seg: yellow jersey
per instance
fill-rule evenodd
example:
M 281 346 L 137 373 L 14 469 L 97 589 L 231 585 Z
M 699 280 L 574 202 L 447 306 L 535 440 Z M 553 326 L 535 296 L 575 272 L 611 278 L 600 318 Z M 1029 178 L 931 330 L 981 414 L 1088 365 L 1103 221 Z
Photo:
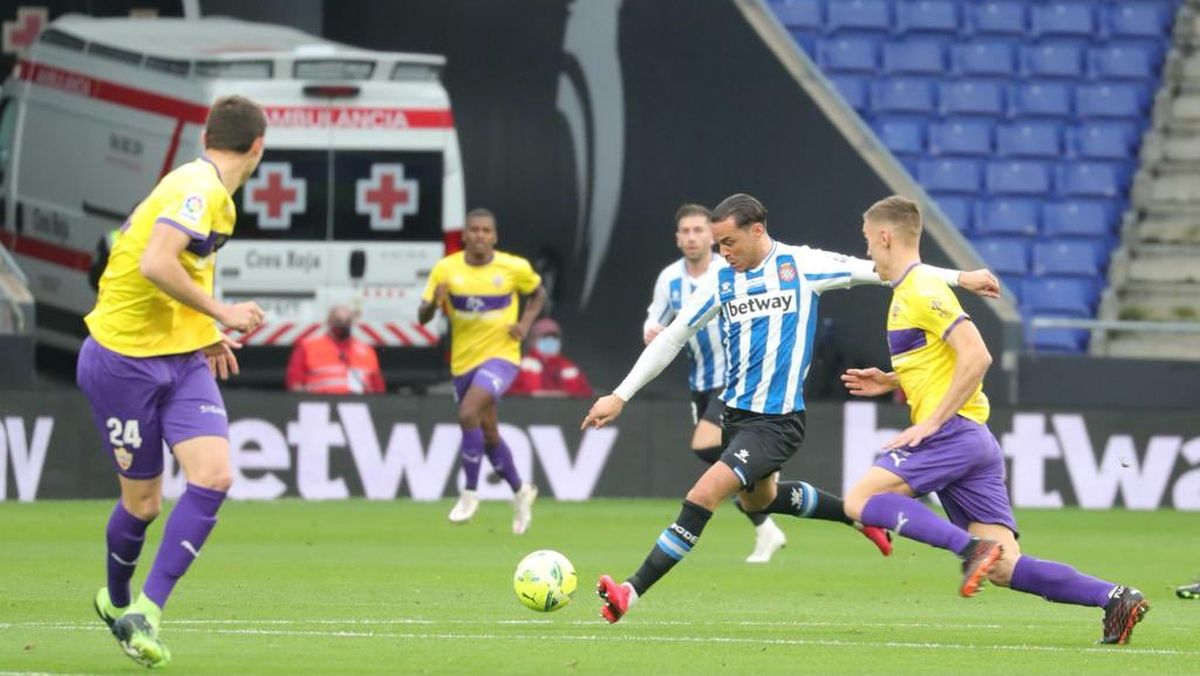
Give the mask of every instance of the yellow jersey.
M 438 284 L 446 284 L 451 307 L 441 309 L 449 315 L 451 330 L 451 373 L 456 376 L 464 374 L 490 359 L 498 358 L 520 365 L 520 343 L 509 334 L 509 327 L 519 320 L 519 295 L 530 295 L 541 285 L 541 279 L 526 259 L 496 250 L 490 263 L 477 266 L 468 264 L 462 251 L 442 258 L 432 269 L 422 299 L 427 302 L 433 301 Z
M 909 404 L 912 423 L 916 424 L 931 416 L 950 387 L 956 360 L 956 353 L 945 341 L 951 330 L 961 322 L 970 320 L 948 284 L 920 264 L 910 268 L 894 287 L 887 323 L 887 333 L 892 365 Z M 990 406 L 981 384 L 957 414 L 981 424 L 987 423 L 990 412 Z
M 203 157 L 180 167 L 166 175 L 148 196 L 135 209 L 113 245 L 107 265 L 100 279 L 96 306 L 84 319 L 93 339 L 110 350 L 130 357 L 148 357 L 192 352 L 220 340 L 220 333 L 214 319 L 173 299 L 141 274 L 140 261 L 153 229 L 159 224 L 175 228 L 190 236 L 191 242 L 178 258 L 193 281 L 209 294 L 213 294 L 215 252 L 233 234 L 236 212 L 232 197 L 222 182 L 215 165 Z

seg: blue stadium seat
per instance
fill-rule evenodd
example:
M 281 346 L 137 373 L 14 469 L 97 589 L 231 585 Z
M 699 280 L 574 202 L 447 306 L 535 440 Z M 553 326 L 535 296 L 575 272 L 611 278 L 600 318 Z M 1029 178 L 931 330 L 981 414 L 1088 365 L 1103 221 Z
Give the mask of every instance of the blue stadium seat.
M 977 206 L 976 232 L 982 236 L 1008 236 L 1031 237 L 1037 234 L 1039 227 L 1039 200 L 1014 198 L 999 198 L 979 202 Z
M 888 149 L 896 155 L 918 155 L 925 152 L 925 139 L 926 133 L 924 121 L 905 118 L 896 119 L 890 118 L 877 118 L 873 125 L 878 135 Z
M 1113 37 L 1133 37 L 1162 39 L 1166 37 L 1173 17 L 1171 12 L 1160 3 L 1142 2 L 1124 2 L 1109 8 L 1105 14 L 1106 32 Z
M 839 38 L 832 40 L 821 40 L 817 46 L 817 61 L 827 73 L 853 73 L 874 74 L 878 69 L 878 42 L 869 39 Z
M 1077 45 L 1052 43 L 1040 45 L 1028 45 L 1022 48 L 1022 61 L 1024 74 L 1032 78 L 1081 78 L 1084 73 L 1083 49 Z
M 868 110 L 868 79 L 851 76 L 830 76 L 830 80 L 834 87 L 850 106 L 861 112 Z
M 952 69 L 955 74 L 962 76 L 995 77 L 1011 77 L 1015 71 L 1014 49 L 1010 44 L 1001 42 L 984 42 L 980 41 L 956 45 L 951 48 L 951 59 Z
M 1123 165 L 1114 163 L 1080 162 L 1065 162 L 1058 168 L 1058 190 L 1061 195 L 1071 197 L 1115 198 L 1123 195 L 1127 172 Z
M 1014 160 L 989 162 L 986 167 L 985 184 L 988 193 L 995 195 L 1043 195 L 1050 192 L 1053 186 L 1050 169 L 1043 163 L 1031 161 Z
M 1097 201 L 1091 200 L 1063 200 L 1044 204 L 1042 208 L 1043 231 L 1046 236 L 1060 238 L 1066 237 L 1109 238 L 1113 233 L 1117 219 L 1117 213 L 1110 200 Z
M 933 196 L 938 206 L 960 232 L 967 234 L 971 232 L 973 224 L 974 207 L 972 198 L 951 195 L 935 194 Z
M 885 113 L 933 115 L 935 109 L 934 87 L 926 80 L 898 78 L 874 82 L 871 87 L 872 109 L 876 114 Z
M 945 0 L 922 0 L 917 2 L 908 2 L 898 3 L 896 7 L 896 27 L 901 34 L 913 33 L 939 33 L 953 36 L 959 32 L 958 3 Z
M 1033 274 L 1040 277 L 1054 276 L 1069 277 L 1081 277 L 1091 279 L 1099 277 L 1107 265 L 1109 247 L 1108 242 L 1076 239 L 1074 240 L 1059 240 L 1035 243 L 1033 250 Z
M 1062 149 L 1062 133 L 1058 123 L 1045 121 L 1023 121 L 1011 124 L 1001 125 L 997 128 L 996 140 L 997 156 L 1019 158 L 1054 159 L 1061 157 Z
M 827 27 L 831 32 L 842 32 L 865 31 L 886 33 L 891 31 L 892 25 L 891 14 L 889 10 L 889 3 L 885 0 L 838 0 L 829 4 L 827 8 L 828 12 Z
M 1158 76 L 1158 54 L 1155 50 L 1135 44 L 1115 44 L 1103 48 L 1093 49 L 1089 52 L 1089 72 L 1092 78 L 1102 81 L 1115 80 L 1156 80 Z
M 1048 352 L 1077 353 L 1086 351 L 1091 332 L 1082 329 L 1046 328 L 1034 329 L 1031 323 L 1025 323 L 1025 342 L 1027 346 L 1038 352 Z M 1038 316 L 1054 316 L 1043 313 Z
M 883 73 L 891 75 L 900 75 L 907 74 L 939 76 L 944 74 L 946 69 L 943 44 L 934 41 L 924 40 L 912 40 L 903 42 L 891 42 L 883 44 Z
M 790 29 L 798 29 L 818 34 L 825 27 L 821 0 L 771 0 L 771 8 L 782 24 Z
M 1090 122 L 1068 129 L 1067 136 L 1068 156 L 1089 159 L 1131 161 L 1136 160 L 1140 137 L 1139 127 L 1136 123 L 1118 122 Z
M 979 191 L 980 181 L 980 168 L 979 163 L 973 160 L 961 159 L 940 159 L 936 160 L 919 160 L 917 176 L 921 184 L 928 190 L 949 193 L 974 194 Z
M 816 57 L 816 47 L 818 39 L 816 34 L 800 30 L 791 30 L 789 32 L 796 43 L 807 55 L 815 61 Z
M 1075 2 L 1052 2 L 1045 5 L 1035 5 L 1031 7 L 1030 24 L 1030 31 L 1033 36 L 1039 39 L 1052 36 L 1069 37 L 1089 40 L 1096 32 L 1096 19 L 1093 9 L 1093 3 Z
M 1024 275 L 1029 273 L 1029 245 L 1027 241 L 1016 239 L 976 239 L 973 243 L 989 269 L 997 274 L 1006 275 Z
M 1108 118 L 1141 118 L 1143 111 L 1142 89 L 1134 85 L 1124 84 L 1094 84 L 1078 86 L 1076 90 L 1076 110 L 1081 119 Z
M 1077 317 L 1092 317 L 1098 295 L 1095 284 L 1090 280 L 1074 278 L 1041 277 L 1026 280 L 1023 291 L 1025 308 L 1034 313 L 1054 313 Z
M 969 8 L 968 23 L 971 32 L 977 34 L 1019 36 L 1023 36 L 1027 29 L 1027 6 L 1025 2 L 1000 1 L 990 1 L 977 3 L 966 3 Z
M 1042 81 L 1033 81 L 1019 85 L 1014 88 L 1013 101 L 1013 113 L 1018 116 L 1031 117 L 1058 117 L 1063 118 L 1070 117 L 1072 113 L 1072 89 L 1069 85 L 1058 83 Z
M 929 129 L 928 151 L 930 155 L 938 156 L 949 155 L 986 157 L 992 155 L 992 123 L 979 120 L 963 120 L 931 125 Z
M 1004 287 L 1003 295 L 1012 297 L 1019 307 L 1022 304 L 1025 276 L 1009 275 L 999 275 L 1001 283 Z
M 1005 89 L 1001 84 L 987 81 L 967 81 L 942 82 L 939 89 L 942 114 L 947 116 L 958 115 L 978 115 L 1001 116 L 1005 110 Z

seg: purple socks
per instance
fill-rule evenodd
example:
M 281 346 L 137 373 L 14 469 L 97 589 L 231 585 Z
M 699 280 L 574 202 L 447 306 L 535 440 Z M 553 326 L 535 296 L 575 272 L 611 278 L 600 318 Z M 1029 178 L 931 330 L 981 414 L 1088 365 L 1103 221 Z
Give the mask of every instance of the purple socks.
M 1070 566 L 1056 562 L 1036 559 L 1023 554 L 1015 565 L 1009 586 L 1015 590 L 1038 595 L 1050 601 L 1103 608 L 1108 603 L 1110 593 L 1117 585 L 1079 572 Z
M 118 500 L 112 512 L 106 528 L 107 556 L 107 585 L 110 599 L 114 606 L 121 608 L 128 606 L 131 602 L 129 585 L 144 543 L 144 536 L 150 522 L 140 520 L 129 513 L 124 507 L 122 502 Z
M 510 486 L 514 493 L 520 489 L 521 480 L 513 461 L 512 453 L 502 438 L 496 446 L 484 449 L 488 458 L 496 472 L 502 476 Z
M 918 501 L 903 495 L 891 493 L 873 495 L 864 506 L 860 520 L 865 525 L 875 526 L 892 530 L 898 535 L 950 551 L 957 554 L 967 547 L 972 537 L 968 532 L 941 518 Z
M 484 436 L 481 428 L 463 431 L 461 446 L 461 460 L 465 478 L 465 489 L 473 491 L 477 489 L 482 459 L 484 452 Z
M 226 495 L 224 492 L 203 488 L 189 483 L 169 516 L 157 556 L 143 588 L 143 593 L 160 608 L 164 608 L 175 584 L 196 558 L 217 521 L 216 515 Z

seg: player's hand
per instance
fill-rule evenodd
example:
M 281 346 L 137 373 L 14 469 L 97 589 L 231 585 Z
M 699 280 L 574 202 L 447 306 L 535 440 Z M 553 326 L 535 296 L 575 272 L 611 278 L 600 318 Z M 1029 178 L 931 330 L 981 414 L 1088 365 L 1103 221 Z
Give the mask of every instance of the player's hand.
M 227 380 L 230 374 L 237 375 L 240 371 L 237 360 L 232 350 L 241 348 L 243 344 L 223 334 L 221 340 L 202 349 L 206 357 L 210 371 L 215 376 L 223 380 Z
M 584 430 L 590 426 L 594 429 L 598 429 L 615 420 L 621 414 L 625 401 L 615 394 L 611 394 L 598 399 L 591 408 L 582 423 L 580 429 Z
M 649 345 L 660 332 L 666 328 L 660 325 L 656 325 L 644 332 L 644 344 Z
M 890 392 L 896 388 L 893 377 L 877 368 L 869 368 L 867 369 L 847 369 L 841 378 L 849 393 L 855 396 L 866 397 L 879 396 Z
M 263 323 L 265 313 L 259 305 L 252 301 L 223 306 L 221 315 L 215 318 L 224 326 L 244 333 L 255 329 Z
M 919 445 L 922 441 L 936 433 L 941 425 L 934 425 L 928 420 L 921 423 L 911 426 L 905 430 L 899 435 L 883 446 L 883 450 L 892 450 L 912 447 Z
M 977 295 L 987 298 L 1000 298 L 1000 286 L 999 281 L 993 273 L 986 269 L 960 272 L 958 280 L 961 287 Z
M 528 332 L 528 328 L 519 322 L 510 325 L 508 329 L 509 336 L 518 341 L 523 341 Z

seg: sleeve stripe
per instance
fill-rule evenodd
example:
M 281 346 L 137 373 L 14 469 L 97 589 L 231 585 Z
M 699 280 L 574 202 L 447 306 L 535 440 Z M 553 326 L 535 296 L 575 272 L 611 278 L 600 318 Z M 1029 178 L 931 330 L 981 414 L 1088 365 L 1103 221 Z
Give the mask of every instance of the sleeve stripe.
M 688 321 L 688 325 L 691 326 L 702 317 L 710 310 L 711 310 L 715 302 L 714 298 L 710 297 L 698 312 L 696 312 Z
M 169 218 L 163 217 L 156 218 L 155 224 L 160 223 L 173 227 L 186 234 L 193 239 L 198 240 L 205 240 L 207 237 Z
M 804 274 L 806 280 L 811 281 L 840 278 L 841 277 L 851 277 L 851 272 L 834 272 L 830 273 Z
M 965 314 L 961 314 L 946 328 L 941 337 L 944 342 L 945 340 L 951 332 L 957 325 L 965 320 L 969 320 L 970 319 L 969 315 Z

